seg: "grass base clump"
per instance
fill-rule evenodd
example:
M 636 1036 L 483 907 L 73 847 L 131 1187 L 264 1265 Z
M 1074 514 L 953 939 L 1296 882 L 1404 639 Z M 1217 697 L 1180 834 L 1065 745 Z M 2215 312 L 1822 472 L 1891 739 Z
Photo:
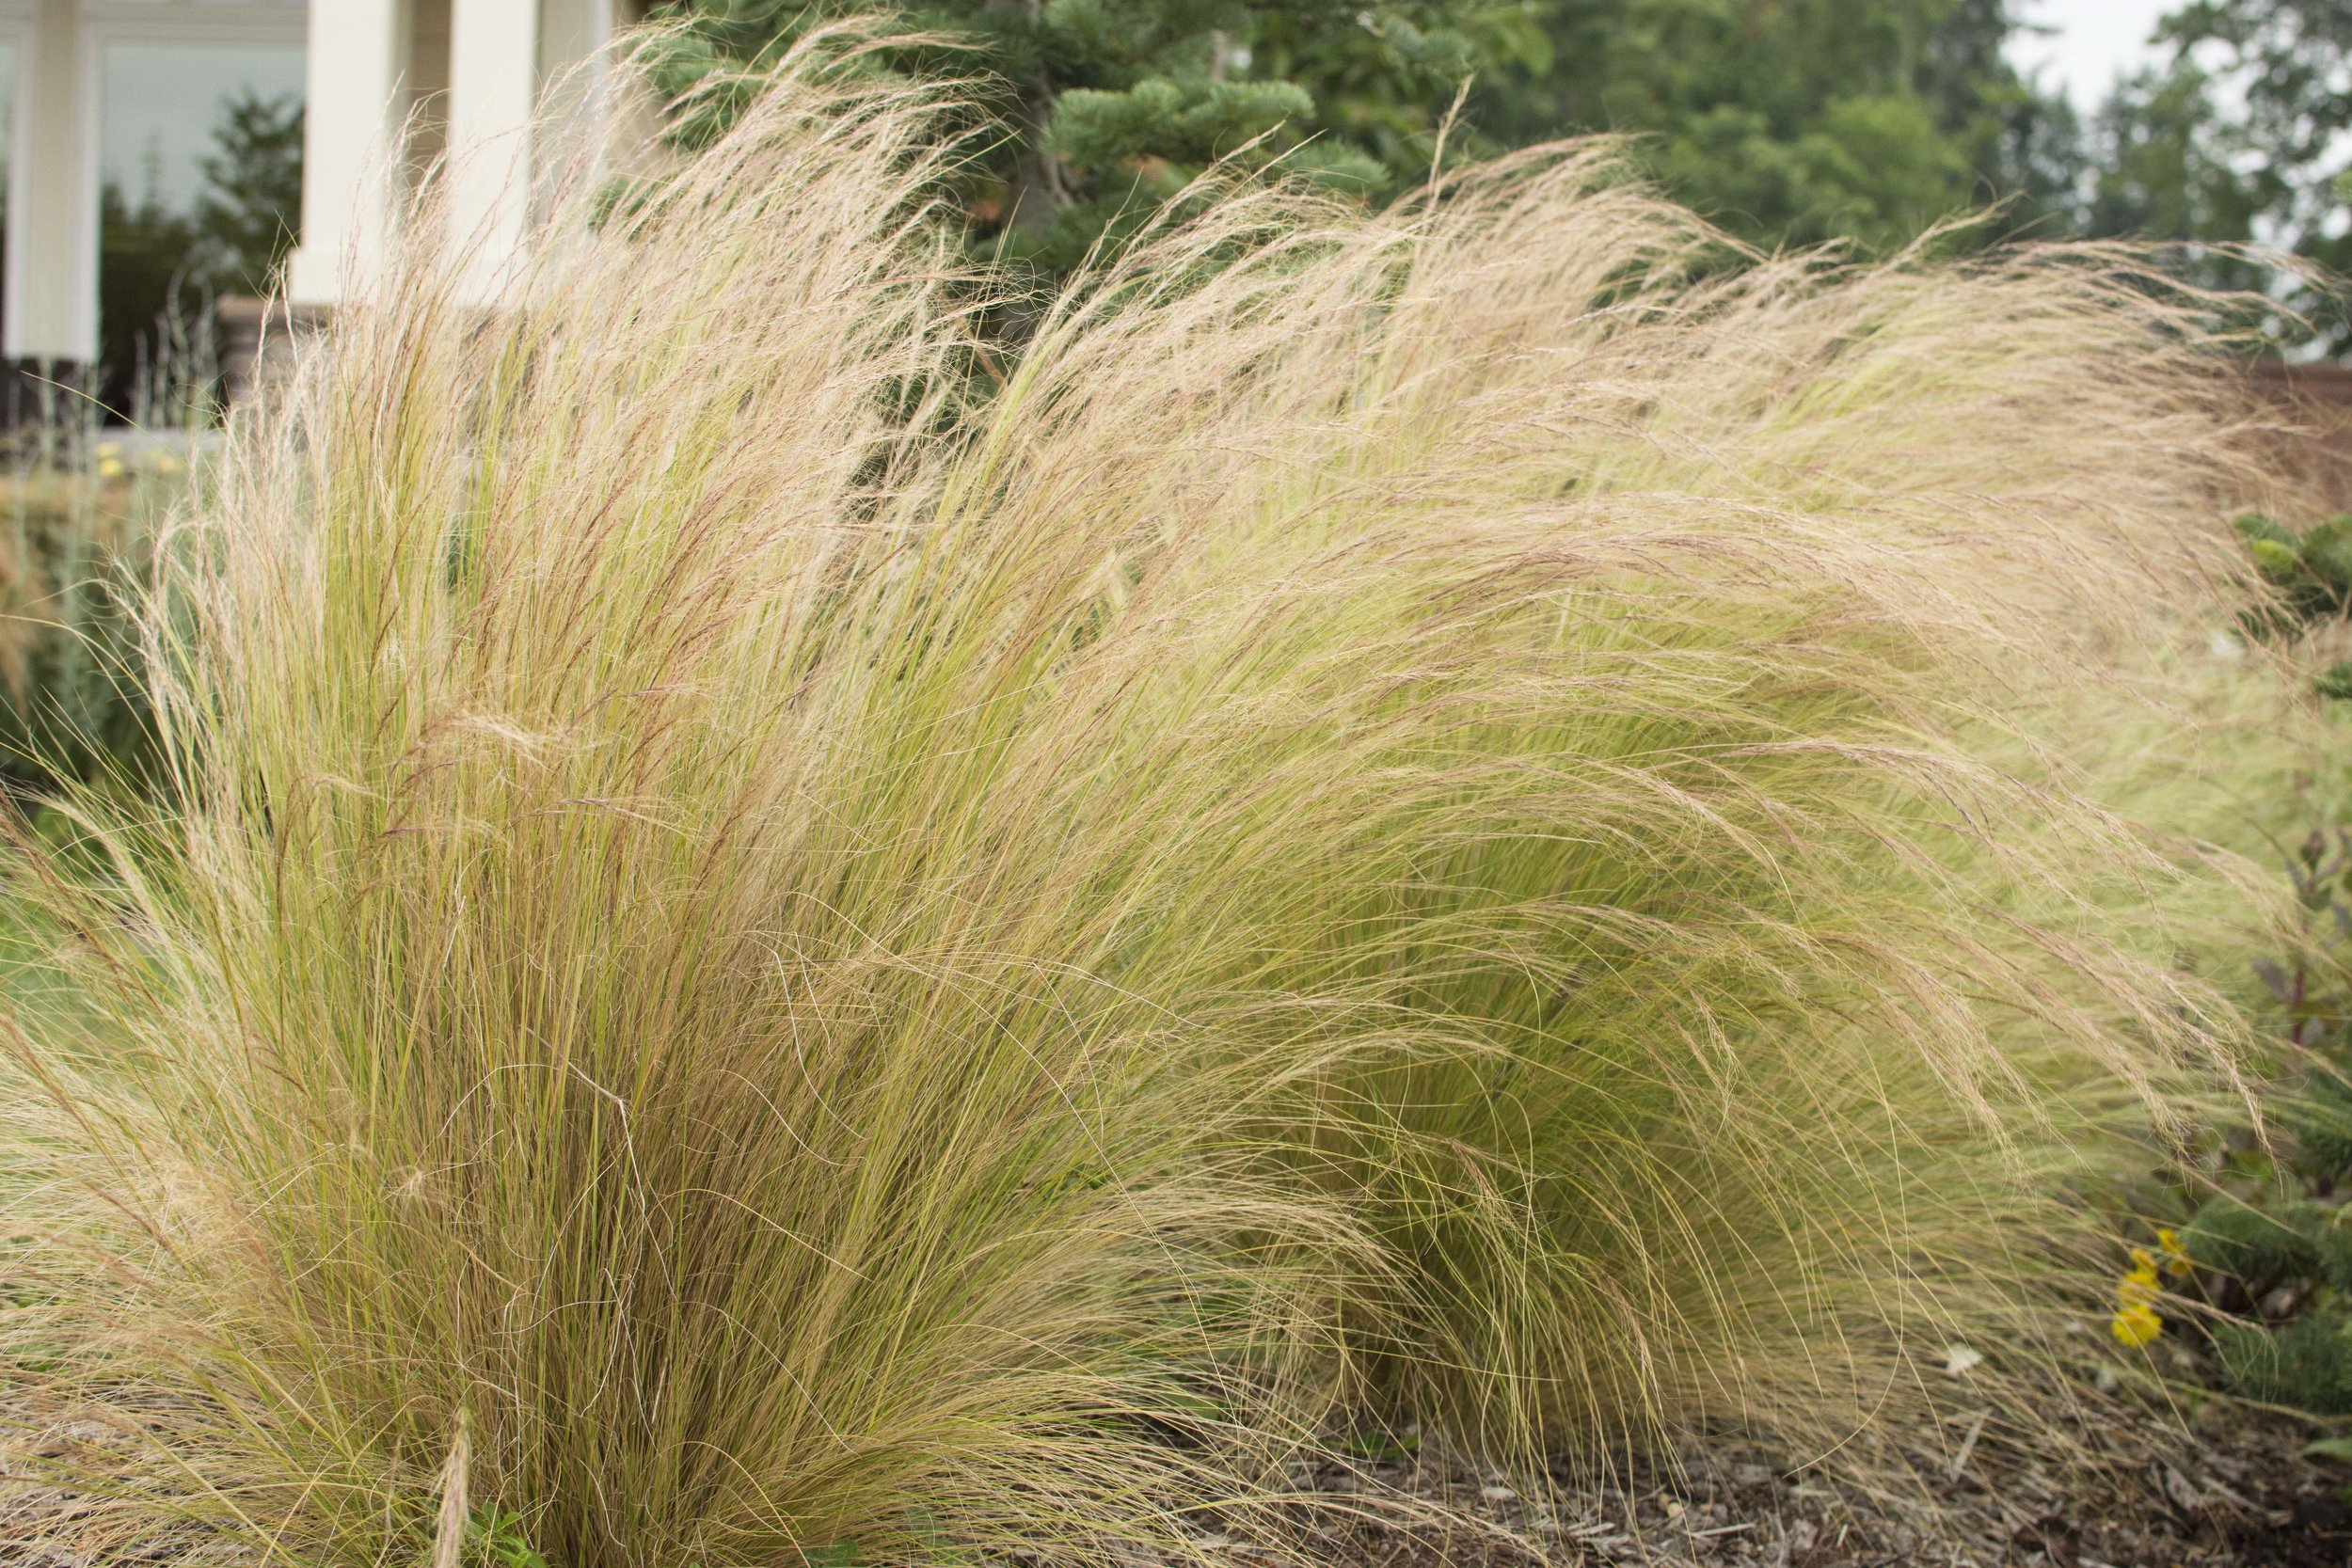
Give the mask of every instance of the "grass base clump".
M 2192 315 L 2110 250 L 2022 251 L 1964 268 L 1745 258 L 1586 148 L 1522 156 L 1381 216 L 1282 189 L 1239 191 L 1080 280 L 1002 372 L 972 333 L 997 303 L 935 219 L 931 89 L 844 80 L 804 49 L 718 144 L 612 204 L 582 171 L 486 309 L 465 236 L 420 235 L 335 325 L 274 413 L 246 420 L 153 646 L 152 694 L 176 787 L 160 816 L 87 808 L 107 874 L 26 853 L 20 875 L 79 989 L 24 1022 L 6 1099 L 15 1293 L 0 1332 L 21 1389 L 138 1423 L 156 1456 L 120 1507 L 241 1522 L 290 1560 L 364 1563 L 461 1552 L 469 1518 L 559 1567 L 1195 1555 L 1202 1532 L 1277 1530 L 1283 1461 L 1322 1433 L 1415 1418 L 1505 1463 L 1734 1421 L 1819 1455 L 1942 1398 L 1947 1344 L 1984 1346 L 1971 1399 L 2038 1375 L 2037 1345 L 2091 1237 L 2057 1195 L 2226 1058 L 2228 1011 L 2169 964 L 2179 911 L 2227 882 L 2216 859 L 2079 798 L 2041 721 L 2090 695 L 2146 721 L 2136 661 L 2212 618 L 2233 547 L 2213 500 L 2234 463 Z

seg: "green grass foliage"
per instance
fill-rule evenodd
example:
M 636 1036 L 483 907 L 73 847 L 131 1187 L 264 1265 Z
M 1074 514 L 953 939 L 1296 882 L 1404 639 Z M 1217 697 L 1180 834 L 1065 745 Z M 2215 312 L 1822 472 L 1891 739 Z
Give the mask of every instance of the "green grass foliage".
M 268 409 L 242 415 L 157 633 L 151 689 L 172 777 L 167 812 L 79 808 L 104 863 L 28 852 L 20 876 L 77 999 L 21 1012 L 5 1097 L 12 1288 L 0 1347 L 36 1408 L 110 1412 L 150 1445 L 95 1517 L 228 1522 L 290 1562 L 460 1561 L 489 1537 L 559 1567 L 1201 1557 L 1201 1532 L 1278 1533 L 1284 1462 L 1323 1434 L 1406 1421 L 1498 1464 L 1605 1454 L 1705 1426 L 1747 1427 L 1817 1458 L 1942 1399 L 1948 1343 L 1982 1346 L 1969 1398 L 2024 1397 L 2094 1237 L 2060 1196 L 2166 1101 L 2226 1080 L 2233 1014 L 2169 962 L 2185 926 L 2235 895 L 2217 857 L 2090 801 L 2052 735 L 2185 723 L 2134 684 L 2150 652 L 2226 622 L 2235 547 L 2216 499 L 2240 477 L 2197 318 L 2119 251 L 2030 249 L 1963 266 L 1745 258 L 1588 146 L 1524 155 L 1376 216 L 1295 189 L 1238 188 L 1074 284 L 1010 363 L 973 336 L 996 301 L 936 217 L 938 89 L 832 78 L 803 53 L 721 141 L 590 228 L 611 151 L 559 189 L 531 261 L 486 287 L 479 251 L 429 218 Z

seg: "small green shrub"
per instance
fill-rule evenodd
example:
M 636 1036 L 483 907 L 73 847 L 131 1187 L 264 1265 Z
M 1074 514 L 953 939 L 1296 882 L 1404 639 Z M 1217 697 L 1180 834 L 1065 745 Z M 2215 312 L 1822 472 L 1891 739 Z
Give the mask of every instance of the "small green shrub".
M 2263 579 L 2277 592 L 2277 601 L 2261 612 L 2259 626 L 2267 631 L 2291 631 L 2325 618 L 2341 616 L 2352 603 L 2352 515 L 2337 516 L 2299 531 L 2268 516 L 2248 513 L 2234 522 Z
M 2323 622 L 2342 619 L 2352 608 L 2352 515 L 2340 515 L 2298 531 L 2267 516 L 2248 513 L 2234 523 L 2263 580 L 2274 595 L 2269 602 L 2247 612 L 2243 623 L 2250 634 L 2267 638 L 2292 638 Z M 2321 696 L 2340 700 L 2352 699 L 2352 661 L 2336 661 L 2314 678 L 2314 688 Z
M 2179 1247 L 2201 1273 L 2180 1289 L 2224 1314 L 2185 1313 L 2209 1332 L 2223 1383 L 2249 1397 L 2331 1415 L 2352 1413 L 2352 1223 L 2341 1196 L 2352 1181 L 2352 976 L 2344 945 L 2352 934 L 2352 836 L 2314 832 L 2287 859 L 2285 869 L 2302 922 L 2280 957 L 2252 963 L 2269 1006 L 2258 1012 L 2273 1037 L 2261 1063 L 2265 1127 L 2214 1129 L 2202 1139 L 2201 1165 L 2182 1184 L 2197 1207 L 2179 1230 Z
M 2352 1322 L 2340 1307 L 2308 1310 L 2279 1329 L 2229 1319 L 2216 1323 L 2212 1332 L 2224 1377 L 2231 1386 L 2253 1399 L 2328 1416 L 2352 1414 Z
M 469 1559 L 486 1568 L 549 1568 L 545 1559 L 528 1544 L 525 1520 L 517 1513 L 495 1508 L 476 1510 L 468 1514 L 463 1530 L 463 1548 Z
M 2197 1265 L 2246 1280 L 2276 1282 L 2287 1276 L 2312 1274 L 2318 1265 L 2317 1244 L 2308 1227 L 2286 1217 L 2228 1196 L 2216 1196 L 2201 1207 L 2180 1234 L 2183 1246 Z
M 151 772 L 153 739 L 145 704 L 136 626 L 138 600 L 148 586 L 163 514 L 185 487 L 185 461 L 174 457 L 131 469 L 109 449 L 88 466 L 61 470 L 34 465 L 0 480 L 0 775 L 21 793 L 51 794 L 62 781 L 133 783 Z

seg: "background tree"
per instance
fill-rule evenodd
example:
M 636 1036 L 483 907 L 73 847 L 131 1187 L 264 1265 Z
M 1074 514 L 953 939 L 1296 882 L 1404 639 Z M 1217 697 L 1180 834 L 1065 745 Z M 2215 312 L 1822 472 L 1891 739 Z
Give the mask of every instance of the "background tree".
M 1677 193 L 1743 236 L 1768 245 L 1850 238 L 1871 249 L 1894 246 L 1947 215 L 2012 197 L 2011 221 L 2031 222 L 2067 205 L 2079 171 L 2076 127 L 2062 100 L 2031 90 L 2006 61 L 2002 47 L 2016 27 L 2010 0 L 1451 0 L 1365 6 L 1335 0 L 1273 6 L 1239 0 L 967 0 L 914 9 L 907 20 L 965 40 L 968 54 L 902 60 L 907 67 L 985 72 L 1004 86 L 992 108 L 1014 133 L 967 195 L 984 240 L 1056 270 L 1070 265 L 1104 233 L 1148 211 L 1209 161 L 1253 141 L 1329 183 L 1378 198 L 1426 171 L 1441 118 L 1462 82 L 1479 85 L 1456 147 L 1468 152 L 1595 130 L 1635 133 L 1650 169 Z M 691 27 L 665 50 L 663 85 L 682 92 L 721 68 L 765 64 L 814 23 L 859 7 L 758 0 L 686 0 L 670 10 Z
M 1498 79 L 1480 96 L 1480 124 L 1512 142 L 1602 129 L 1638 134 L 1648 166 L 1677 194 L 1743 237 L 1768 245 L 1847 238 L 1873 250 L 1898 245 L 1948 215 L 2010 198 L 2010 222 L 2032 222 L 2063 208 L 2076 172 L 2076 129 L 2063 101 L 2023 83 L 2002 51 L 2018 25 L 2010 0 L 1554 0 L 1544 13 L 1552 64 L 1528 84 Z
M 187 213 L 175 211 L 162 199 L 151 173 L 135 195 L 112 178 L 102 182 L 100 197 L 100 340 L 96 397 L 109 413 L 132 418 L 137 411 L 159 361 L 185 340 L 188 325 L 204 307 L 202 281 L 191 275 L 190 261 L 199 250 L 195 227 Z
M 2352 0 L 2192 0 L 2167 16 L 2158 34 L 2169 51 L 2160 65 L 2121 85 L 2102 109 L 2090 153 L 2093 192 L 2086 217 L 2092 233 L 2137 233 L 2218 245 L 2253 241 L 2289 250 L 2328 275 L 2352 270 L 2351 159 L 2345 146 L 2352 130 Z M 2221 250 L 2208 249 L 2189 259 L 2201 280 L 2235 288 L 2269 282 L 2282 300 L 2308 317 L 2308 326 L 2282 320 L 2272 325 L 2282 342 L 2312 341 L 2330 354 L 2352 350 L 2352 324 L 2335 289 L 2284 279 Z
M 1449 0 L 1368 5 L 1334 0 L 1282 5 L 1230 0 L 954 0 L 897 12 L 902 24 L 956 40 L 955 49 L 898 51 L 891 65 L 985 78 L 996 88 L 981 104 L 1009 133 L 973 170 L 963 195 L 981 244 L 1055 272 L 1072 266 L 1106 233 L 1137 221 L 1215 159 L 1240 155 L 1263 162 L 1278 156 L 1322 182 L 1372 197 L 1391 191 L 1428 169 L 1442 118 L 1459 85 L 1476 75 L 1534 70 L 1549 64 L 1549 43 L 1534 5 L 1522 0 Z M 804 6 L 774 0 L 690 0 L 662 13 L 688 25 L 664 42 L 655 63 L 664 88 L 706 88 L 697 109 L 678 121 L 675 133 L 690 143 L 711 133 L 737 101 L 712 84 L 713 73 L 768 64 L 816 24 L 870 8 L 841 0 Z
M 199 262 L 217 290 L 268 293 L 299 230 L 304 119 L 303 103 L 293 98 L 263 99 L 247 91 L 226 101 L 214 134 L 215 151 L 199 161 L 207 183 L 195 203 L 194 225 L 205 252 Z
M 205 184 L 184 208 L 164 200 L 151 162 L 142 189 L 135 196 L 111 180 L 101 190 L 100 399 L 109 410 L 144 420 L 152 417 L 159 385 L 174 388 L 169 401 L 208 400 L 215 367 L 210 326 L 213 301 L 224 293 L 269 292 L 299 229 L 303 111 L 300 102 L 243 93 L 224 101 L 214 132 L 214 151 L 200 160 Z
M 2280 243 L 2325 268 L 2352 268 L 2344 144 L 2352 129 L 2352 0 L 2186 0 L 2164 24 L 2169 57 L 2116 92 L 2085 126 L 2064 96 L 2020 76 L 2006 51 L 2023 25 L 2018 0 L 1445 0 L 1359 6 L 1338 0 L 941 0 L 898 15 L 956 47 L 898 52 L 893 69 L 950 72 L 996 84 L 980 107 L 1007 130 L 961 192 L 977 244 L 1057 273 L 1154 208 L 1210 161 L 1248 147 L 1258 161 L 1279 155 L 1327 184 L 1378 200 L 1407 187 L 1428 168 L 1439 122 L 1465 79 L 1477 84 L 1452 147 L 1467 154 L 1582 132 L 1625 132 L 1648 173 L 1737 235 L 1764 246 L 1843 241 L 1867 253 L 1896 248 L 1944 219 L 1998 205 L 1997 222 L 1974 233 L 2137 235 L 2187 243 L 2183 270 L 2217 287 L 2270 289 L 2313 319 L 2328 347 L 2352 350 L 2352 325 L 2324 291 L 2288 288 L 2229 245 Z M 667 39 L 658 64 L 669 90 L 705 89 L 675 133 L 691 143 L 732 112 L 723 72 L 770 62 L 814 24 L 874 7 L 855 0 L 673 0 L 687 30 Z

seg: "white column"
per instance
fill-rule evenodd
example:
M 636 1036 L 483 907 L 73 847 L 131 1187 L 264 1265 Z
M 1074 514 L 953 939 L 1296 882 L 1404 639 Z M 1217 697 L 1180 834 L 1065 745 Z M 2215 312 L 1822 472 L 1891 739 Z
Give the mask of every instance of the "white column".
M 83 35 L 76 0 L 40 0 L 19 83 L 22 99 L 8 200 L 4 354 L 12 358 L 87 363 L 96 358 L 98 241 L 96 122 L 97 61 Z
M 609 41 L 615 27 L 615 0 L 540 0 L 539 70 L 543 87 L 575 67 Z
M 402 87 L 404 6 L 397 0 L 309 0 L 302 232 L 288 262 L 287 295 L 296 305 L 331 305 L 373 275 L 386 252 L 399 164 L 393 141 Z
M 478 303 L 492 299 L 522 248 L 528 226 L 532 187 L 530 133 L 537 97 L 540 23 L 538 0 L 453 0 L 450 69 L 447 222 L 465 257 L 464 293 Z

